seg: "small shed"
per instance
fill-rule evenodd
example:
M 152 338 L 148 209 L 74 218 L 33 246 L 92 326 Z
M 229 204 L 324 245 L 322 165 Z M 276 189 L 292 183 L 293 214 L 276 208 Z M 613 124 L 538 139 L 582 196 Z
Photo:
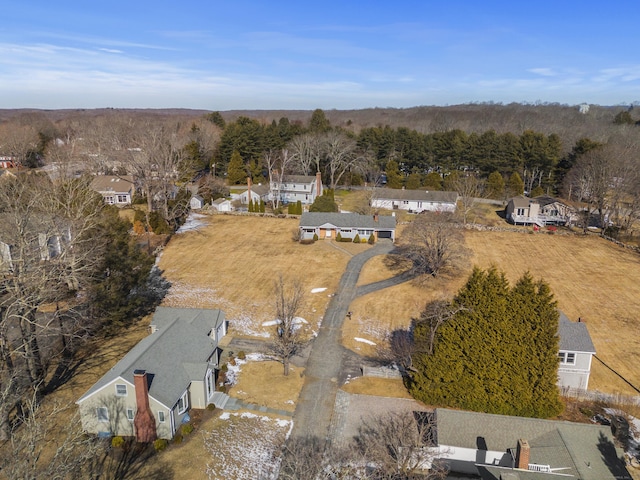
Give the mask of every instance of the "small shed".
M 212 204 L 213 209 L 219 212 L 230 212 L 234 210 L 234 208 L 231 200 L 223 198 L 220 198 L 213 201 Z
M 204 200 L 201 196 L 196 194 L 191 198 L 190 203 L 190 208 L 194 210 L 202 209 L 203 208 L 205 204 Z

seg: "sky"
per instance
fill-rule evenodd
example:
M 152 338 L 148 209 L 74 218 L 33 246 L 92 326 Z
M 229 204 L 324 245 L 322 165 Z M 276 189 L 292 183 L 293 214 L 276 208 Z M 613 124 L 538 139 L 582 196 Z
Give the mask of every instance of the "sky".
M 640 100 L 640 54 L 637 22 L 640 17 L 639 0 L 538 0 L 534 1 L 460 0 L 435 1 L 327 0 L 320 1 L 242 0 L 91 0 L 0 0 L 0 108 L 188 108 L 221 111 L 239 109 L 348 109 L 450 105 L 474 102 L 548 102 L 575 105 L 582 103 L 605 105 L 627 104 Z

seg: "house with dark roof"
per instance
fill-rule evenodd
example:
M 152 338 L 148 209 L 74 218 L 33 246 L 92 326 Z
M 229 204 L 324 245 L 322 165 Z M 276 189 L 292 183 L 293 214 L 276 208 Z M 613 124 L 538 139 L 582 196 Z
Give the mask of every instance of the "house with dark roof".
M 97 175 L 93 180 L 90 187 L 102 195 L 105 203 L 112 205 L 127 205 L 131 203 L 135 189 L 133 176 L 127 176 Z
M 413 213 L 420 213 L 424 211 L 447 212 L 455 212 L 457 207 L 458 193 L 447 191 L 433 191 L 381 188 L 375 190 L 371 202 L 371 206 L 375 208 L 393 210 L 403 210 Z
M 368 240 L 372 234 L 375 240 L 385 238 L 395 240 L 396 220 L 395 216 L 363 215 L 352 213 L 318 212 L 306 212 L 301 215 L 299 226 L 302 239 L 312 239 L 316 234 L 318 239 L 335 238 L 339 233 L 342 238 L 354 238 L 357 234 L 363 242 Z
M 559 349 L 558 386 L 564 388 L 587 389 L 589 380 L 592 358 L 596 351 L 588 331 L 586 323 L 580 321 L 576 322 L 572 322 L 564 313 L 560 312 L 559 325 L 558 324 Z
M 270 184 L 270 193 L 269 200 L 272 201 L 277 198 L 282 204 L 295 203 L 299 201 L 304 205 L 310 205 L 315 201 L 316 197 L 321 196 L 323 192 L 323 186 L 320 171 L 315 176 L 299 175 L 287 175 L 283 176 L 281 181 L 272 177 Z
M 226 333 L 225 315 L 221 310 L 158 307 L 151 322 L 151 333 L 137 344 L 83 395 L 76 403 L 79 407 L 83 427 L 86 432 L 102 436 L 134 436 L 140 441 L 148 442 L 158 438 L 172 439 L 182 422 L 188 421 L 190 408 L 202 409 L 213 402 L 216 377 L 221 351 L 217 344 Z
M 438 457 L 446 461 L 453 472 L 480 476 L 484 480 L 549 480 L 558 479 L 593 480 L 632 480 L 625 466 L 623 451 L 616 447 L 610 427 L 606 426 L 471 412 L 442 409 L 436 409 Z
M 577 220 L 577 212 L 575 208 L 557 199 L 546 196 L 541 196 L 533 198 L 519 196 L 509 199 L 505 211 L 507 220 L 516 225 L 537 225 L 541 227 L 548 225 L 569 225 Z

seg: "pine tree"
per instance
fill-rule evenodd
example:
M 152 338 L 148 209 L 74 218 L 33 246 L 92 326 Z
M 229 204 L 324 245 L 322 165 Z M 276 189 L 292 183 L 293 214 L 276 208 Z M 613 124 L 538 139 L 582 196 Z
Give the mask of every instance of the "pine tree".
M 494 199 L 503 199 L 505 190 L 505 184 L 503 176 L 497 171 L 493 171 L 488 177 L 486 187 L 487 185 L 487 197 Z
M 402 188 L 403 179 L 399 169 L 399 166 L 397 162 L 393 160 L 389 160 L 386 165 L 385 172 L 387 180 L 386 187 L 397 189 Z
M 261 199 L 259 209 L 260 207 L 260 213 L 265 213 L 265 204 L 264 200 Z
M 296 203 L 296 209 L 295 213 L 298 215 L 302 215 L 303 211 L 302 203 L 299 199 Z
M 248 205 L 248 212 L 253 212 L 255 211 L 254 204 L 253 200 L 251 199 L 250 198 Z
M 432 354 L 427 347 L 432 331 L 429 323 L 419 319 L 414 321 L 414 336 L 417 353 L 412 356 L 412 372 L 409 384 L 411 395 L 426 403 L 493 413 L 537 417 L 556 416 L 561 410 L 556 384 L 558 343 L 557 337 L 558 315 L 555 302 L 548 286 L 542 281 L 535 283 L 527 273 L 511 289 L 504 275 L 494 268 L 484 271 L 476 268 L 463 288 L 459 291 L 452 304 L 455 314 L 437 329 Z
M 227 180 L 229 185 L 235 185 L 244 183 L 247 177 L 247 172 L 243 160 L 238 151 L 234 151 L 232 155 L 228 166 L 227 173 Z
M 509 179 L 508 188 L 510 196 L 516 196 L 524 194 L 524 182 L 521 177 L 517 172 L 511 174 Z

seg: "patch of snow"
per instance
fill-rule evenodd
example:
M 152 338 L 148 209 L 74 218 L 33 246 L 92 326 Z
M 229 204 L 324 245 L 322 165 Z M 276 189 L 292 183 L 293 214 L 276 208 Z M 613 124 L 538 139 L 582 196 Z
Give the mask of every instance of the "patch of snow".
M 266 321 L 262 323 L 263 328 L 264 327 L 268 327 L 277 325 L 282 323 L 280 319 L 273 319 L 275 320 Z M 293 320 L 293 325 L 308 324 L 307 320 L 301 317 L 294 317 Z
M 321 287 L 319 288 L 313 288 L 311 291 L 311 293 L 319 293 L 323 292 L 327 290 L 327 288 L 323 288 Z
M 194 231 L 199 229 L 203 226 L 207 225 L 207 221 L 203 221 L 206 217 L 206 215 L 199 214 L 192 211 L 187 218 L 185 222 L 176 232 L 178 234 L 190 231 Z
M 282 322 L 279 320 L 270 320 L 272 321 L 267 321 L 262 323 L 262 326 L 265 327 L 274 326 Z
M 222 420 L 227 420 L 229 419 L 231 415 L 230 412 L 224 412 L 218 417 Z
M 364 343 L 370 345 L 374 346 L 378 345 L 376 343 L 369 340 L 358 337 L 355 337 L 354 340 L 358 342 Z

